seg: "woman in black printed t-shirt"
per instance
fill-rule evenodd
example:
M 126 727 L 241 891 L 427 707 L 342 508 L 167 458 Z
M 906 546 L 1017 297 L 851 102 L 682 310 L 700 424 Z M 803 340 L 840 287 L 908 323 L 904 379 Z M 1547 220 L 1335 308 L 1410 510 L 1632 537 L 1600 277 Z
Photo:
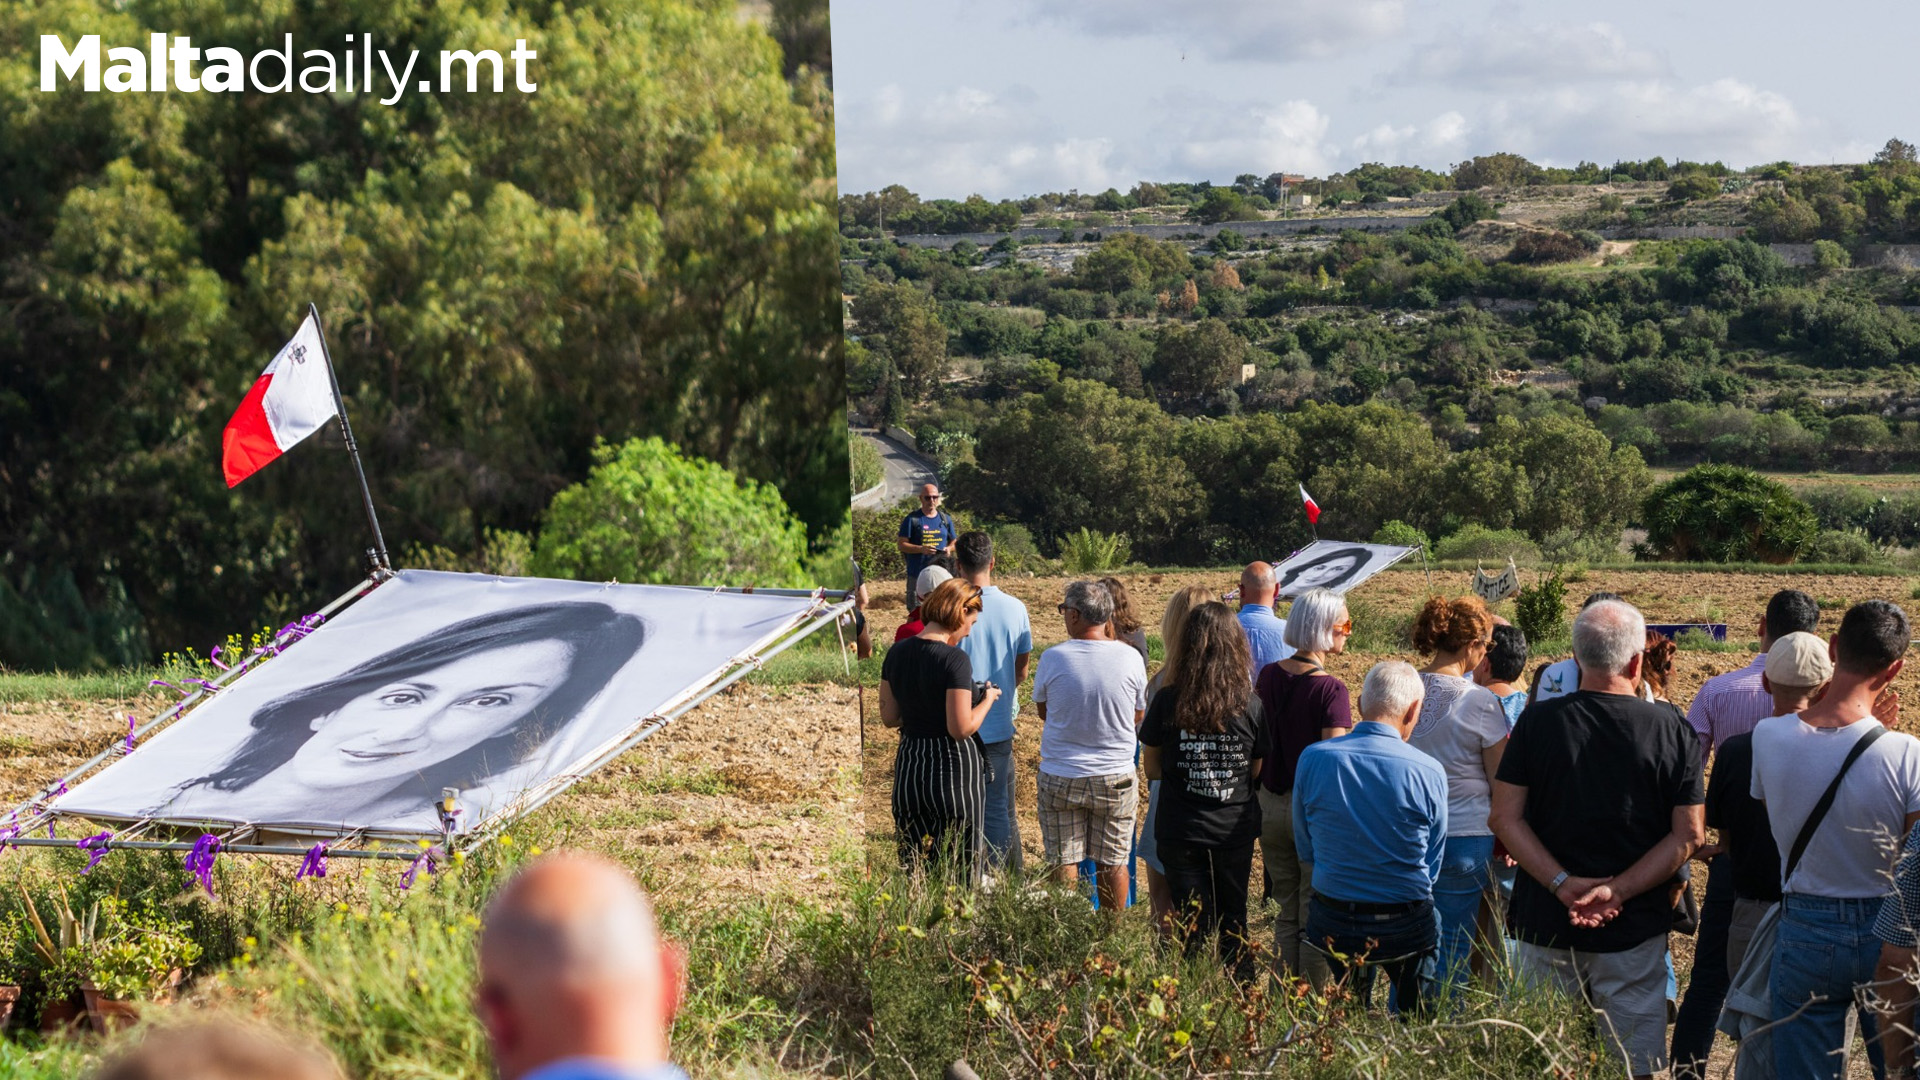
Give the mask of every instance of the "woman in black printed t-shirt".
M 892 801 L 898 849 L 903 865 L 910 866 L 925 858 L 951 865 L 972 880 L 982 867 L 984 803 L 987 766 L 975 733 L 1001 690 L 991 686 L 975 701 L 970 660 L 956 645 L 969 633 L 982 607 L 981 588 L 952 579 L 940 585 L 921 603 L 925 626 L 919 634 L 891 646 L 883 660 L 879 694 L 882 723 L 900 729 Z
M 1250 663 L 1248 643 L 1231 608 L 1214 601 L 1197 607 L 1188 618 L 1182 641 L 1182 661 L 1171 682 L 1151 702 L 1139 734 L 1147 777 L 1162 781 L 1155 829 L 1158 851 L 1172 894 L 1175 918 L 1188 924 L 1187 951 L 1192 954 L 1217 933 L 1220 958 L 1237 974 L 1249 974 L 1245 949 L 1249 878 L 1262 815 L 1254 793 L 1262 759 L 1270 752 L 1270 737 L 1246 676 Z

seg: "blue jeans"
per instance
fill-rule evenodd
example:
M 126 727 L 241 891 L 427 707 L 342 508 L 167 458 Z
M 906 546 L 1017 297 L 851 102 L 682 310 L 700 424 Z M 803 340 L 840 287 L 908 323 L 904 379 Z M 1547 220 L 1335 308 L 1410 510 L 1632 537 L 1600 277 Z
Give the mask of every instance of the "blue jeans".
M 1490 865 L 1494 843 L 1493 836 L 1448 836 L 1444 842 L 1442 868 L 1432 892 L 1440 923 L 1435 976 L 1448 992 L 1464 989 L 1471 975 L 1470 959 L 1474 942 L 1478 932 L 1477 917 L 1483 895 L 1494 887 Z
M 1882 899 L 1839 899 L 1790 894 L 1784 898 L 1769 986 L 1772 1014 L 1779 1026 L 1771 1032 L 1776 1074 L 1783 1078 L 1841 1077 L 1847 1011 L 1855 1006 L 1855 988 L 1871 983 L 1882 945 L 1872 930 Z M 1884 1074 L 1883 1054 L 1873 1016 L 1860 1009 L 1860 1026 L 1875 1077 Z
M 984 837 L 990 866 L 1017 871 L 1022 868 L 1023 862 L 1017 818 L 1014 807 L 1013 740 L 983 743 L 986 760 L 994 778 L 985 787 Z
M 1302 946 L 1321 951 L 1335 980 L 1346 978 L 1351 970 L 1350 990 L 1363 1005 L 1370 997 L 1375 971 L 1385 970 L 1390 981 L 1389 1010 L 1397 1015 L 1421 1011 L 1433 970 L 1432 958 L 1439 937 L 1434 905 L 1429 901 L 1418 901 L 1404 913 L 1385 915 L 1357 915 L 1336 909 L 1316 894 L 1309 899 Z

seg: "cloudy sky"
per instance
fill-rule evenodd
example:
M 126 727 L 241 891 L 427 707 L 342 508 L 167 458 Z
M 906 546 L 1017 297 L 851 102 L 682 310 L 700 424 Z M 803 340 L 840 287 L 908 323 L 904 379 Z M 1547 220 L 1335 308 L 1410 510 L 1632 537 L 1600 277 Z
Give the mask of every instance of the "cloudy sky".
M 898 181 L 926 197 L 1010 197 L 1052 190 L 1126 188 L 1141 179 L 1231 181 L 1236 174 L 1286 171 L 1318 176 L 1371 160 L 1444 168 L 1476 154 L 1510 150 L 1548 164 L 1664 157 L 1723 161 L 1737 167 L 1787 158 L 1804 163 L 1865 160 L 1891 136 L 1920 141 L 1913 105 L 1920 74 L 1905 62 L 1862 55 L 1870 42 L 1911 40 L 1920 27 L 1920 7 L 1849 0 L 1790 5 L 1774 0 L 1619 0 L 1609 5 L 1468 0 L 832 0 L 840 190 L 863 193 Z

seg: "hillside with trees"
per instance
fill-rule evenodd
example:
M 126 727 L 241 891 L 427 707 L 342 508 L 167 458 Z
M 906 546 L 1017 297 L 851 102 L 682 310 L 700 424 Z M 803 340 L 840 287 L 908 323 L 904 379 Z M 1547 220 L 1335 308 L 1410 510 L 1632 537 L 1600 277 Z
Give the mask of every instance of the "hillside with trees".
M 1912 147 L 1895 139 L 1868 164 L 1839 167 L 1766 166 L 1737 173 L 1719 164 L 1653 161 L 1548 170 L 1506 153 L 1465 161 L 1446 174 L 1376 164 L 1320 179 L 1242 176 L 1231 186 L 1142 183 L 1126 194 L 1049 194 L 1001 203 L 1001 220 L 1028 230 L 995 243 L 902 243 L 876 229 L 884 207 L 887 234 L 925 228 L 949 210 L 900 188 L 841 199 L 843 286 L 850 299 L 849 387 L 856 413 L 907 427 L 943 468 L 957 503 L 1026 528 L 1046 551 L 1079 527 L 1127 534 L 1135 556 L 1155 562 L 1214 563 L 1283 551 L 1308 536 L 1294 485 L 1304 482 L 1326 510 L 1322 532 L 1364 538 L 1396 521 L 1436 541 L 1478 526 L 1561 559 L 1614 558 L 1625 527 L 1643 527 L 1656 474 L 1715 462 L 1775 471 L 1902 472 L 1920 468 L 1920 279 L 1905 243 L 1920 220 L 1920 174 Z M 1818 521 L 1768 557 L 1869 557 L 1920 542 L 1920 496 L 1866 498 L 1835 486 L 1796 493 Z M 1369 212 L 1378 226 L 1315 229 L 1333 203 L 1344 225 Z M 1144 234 L 1123 225 L 1186 223 L 1191 231 Z M 968 200 L 967 231 L 980 231 L 985 200 Z M 1272 236 L 1221 222 L 1287 222 Z

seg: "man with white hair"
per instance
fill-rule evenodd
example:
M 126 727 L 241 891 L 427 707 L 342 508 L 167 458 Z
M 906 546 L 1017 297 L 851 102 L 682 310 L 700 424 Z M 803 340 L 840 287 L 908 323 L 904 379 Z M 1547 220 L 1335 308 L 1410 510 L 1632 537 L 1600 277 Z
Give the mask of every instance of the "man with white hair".
M 1620 600 L 1602 600 L 1583 609 L 1573 625 L 1573 645 L 1580 676 L 1576 692 L 1530 706 L 1516 726 L 1494 782 L 1490 824 L 1522 869 L 1510 904 L 1510 922 L 1518 942 L 1517 964 L 1521 978 L 1580 994 L 1601 1016 L 1601 1028 L 1634 1077 L 1651 1076 L 1666 1065 L 1667 945 L 1678 871 L 1704 839 L 1702 767 L 1693 731 L 1672 706 L 1640 700 L 1635 690 L 1645 645 L 1645 621 L 1637 610 Z
M 1076 581 L 1068 586 L 1060 609 L 1070 639 L 1043 651 L 1034 678 L 1032 698 L 1042 725 L 1038 782 L 1039 820 L 1046 857 L 1060 882 L 1072 882 L 1080 862 L 1090 858 L 1096 865 L 1097 893 L 1101 910 L 1116 914 L 1126 903 L 1138 796 L 1134 755 L 1146 704 L 1147 673 L 1140 652 L 1108 635 L 1114 605 L 1108 589 L 1097 581 Z
M 1388 1004 L 1399 1014 L 1419 1011 L 1423 1000 L 1423 980 L 1439 941 L 1432 891 L 1441 869 L 1447 825 L 1448 790 L 1445 772 L 1436 761 L 1405 743 L 1418 720 L 1425 689 L 1417 671 L 1403 661 L 1376 663 L 1364 680 L 1360 703 L 1361 719 L 1345 737 L 1317 741 L 1301 751 L 1294 776 L 1292 826 L 1298 858 L 1312 865 L 1312 889 L 1305 923 L 1304 944 L 1323 953 L 1331 976 L 1345 978 L 1352 957 L 1364 956 L 1367 961 L 1353 967 L 1354 991 L 1366 1001 L 1376 967 L 1386 970 L 1392 990 Z
M 685 1074 L 668 1061 L 668 1030 L 679 1003 L 685 962 L 677 949 L 659 939 L 649 901 L 626 870 L 594 856 L 559 853 L 534 862 L 511 879 L 488 907 L 479 942 L 479 979 L 474 1006 L 486 1031 L 500 1080 L 685 1080 Z
M 1277 577 L 1271 564 L 1257 560 L 1244 568 L 1240 579 L 1238 620 L 1247 636 L 1252 660 L 1250 678 L 1257 680 L 1260 673 L 1268 665 L 1292 655 L 1295 649 L 1285 642 L 1286 622 L 1275 614 L 1278 590 Z

